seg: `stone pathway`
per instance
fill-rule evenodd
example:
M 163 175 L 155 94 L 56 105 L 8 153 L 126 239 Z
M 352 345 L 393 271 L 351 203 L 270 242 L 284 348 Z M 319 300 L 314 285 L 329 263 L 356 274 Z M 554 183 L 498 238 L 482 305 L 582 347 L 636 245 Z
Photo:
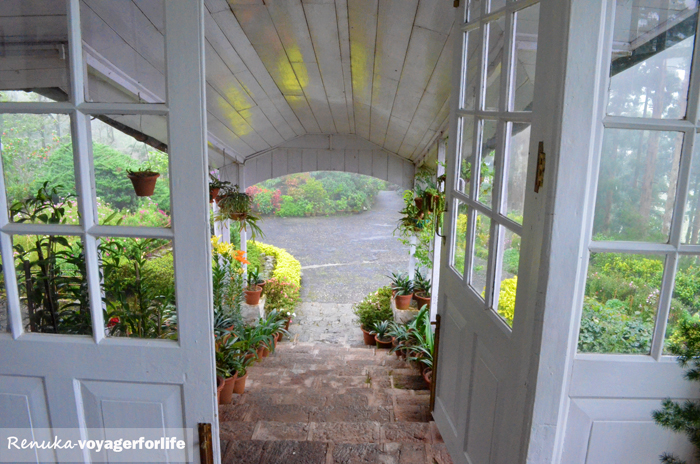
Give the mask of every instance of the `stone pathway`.
M 450 464 L 451 460 L 434 423 L 429 421 L 429 393 L 422 378 L 404 362 L 382 350 L 371 347 L 353 347 L 334 344 L 281 342 L 274 354 L 249 369 L 246 392 L 242 395 L 235 395 L 232 404 L 219 407 L 223 464 L 349 464 L 372 463 L 395 464 Z
M 292 339 L 301 342 L 316 342 L 355 346 L 364 346 L 363 337 L 353 312 L 351 304 L 333 303 L 303 302 L 296 310 L 296 316 L 289 329 Z

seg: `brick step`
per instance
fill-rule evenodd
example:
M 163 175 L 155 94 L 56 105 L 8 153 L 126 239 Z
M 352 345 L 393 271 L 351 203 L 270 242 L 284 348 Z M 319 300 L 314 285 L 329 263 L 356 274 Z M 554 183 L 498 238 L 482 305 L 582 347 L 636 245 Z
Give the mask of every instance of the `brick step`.
M 222 441 L 222 463 L 227 464 L 325 464 L 330 463 L 337 464 L 356 463 L 413 464 L 452 464 L 444 444 L 408 443 L 339 443 L 316 441 L 284 440 L 236 440 Z
M 242 403 L 220 406 L 220 422 L 236 421 L 251 422 L 267 421 L 280 422 L 361 422 L 365 421 L 384 422 L 389 422 L 393 420 L 393 406 L 364 406 L 355 404 L 345 405 L 323 405 L 250 403 Z

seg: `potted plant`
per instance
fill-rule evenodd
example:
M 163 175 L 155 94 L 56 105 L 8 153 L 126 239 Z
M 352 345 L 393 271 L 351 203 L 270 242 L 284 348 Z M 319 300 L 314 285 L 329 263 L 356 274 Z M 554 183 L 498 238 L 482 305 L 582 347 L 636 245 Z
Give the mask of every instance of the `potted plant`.
M 373 330 L 369 333 L 373 334 L 376 342 L 376 347 L 384 349 L 390 349 L 392 346 L 392 337 L 388 335 L 390 328 L 390 320 L 385 320 L 380 322 L 375 323 Z
M 258 267 L 254 268 L 249 267 L 248 270 L 248 276 L 249 282 L 251 281 L 255 281 L 255 285 L 259 286 L 263 291 L 265 286 L 266 282 L 260 275 L 259 269 Z
M 430 322 L 430 316 L 428 311 L 421 311 L 420 318 L 417 319 L 413 325 L 413 330 L 411 334 L 415 339 L 415 343 L 411 348 L 411 353 L 407 361 L 417 364 L 423 375 L 426 369 L 432 369 L 433 365 L 434 347 L 434 334 Z
M 406 325 L 393 322 L 390 326 L 388 333 L 388 335 L 392 337 L 392 347 L 391 352 L 395 353 L 397 357 L 406 357 L 406 346 L 408 342 L 410 334 L 409 333 Z
M 222 221 L 229 219 L 234 220 L 239 222 L 242 230 L 246 230 L 250 228 L 251 234 L 251 238 L 255 239 L 258 235 L 262 237 L 265 235 L 256 223 L 261 219 L 253 213 L 253 198 L 246 193 L 240 191 L 237 184 L 232 187 L 228 186 L 221 187 L 218 197 L 219 198 L 218 205 L 219 210 L 215 216 L 215 220 Z
M 134 170 L 127 170 L 127 176 L 131 181 L 137 196 L 142 197 L 149 197 L 153 195 L 157 179 L 160 175 L 159 173 L 152 170 L 149 165 L 140 169 Z
M 431 282 L 418 271 L 417 270 L 416 277 L 414 283 L 414 293 L 413 298 L 417 303 L 418 307 L 421 308 L 426 304 L 430 309 L 431 297 Z
M 255 305 L 259 304 L 262 291 L 261 287 L 257 285 L 258 277 L 257 272 L 250 270 L 247 277 L 247 282 L 248 286 L 244 291 L 246 304 L 251 305 Z
M 218 205 L 218 195 L 221 189 L 226 187 L 230 185 L 230 182 L 226 181 L 222 181 L 217 178 L 213 173 L 210 173 L 209 192 L 209 202 L 212 203 L 215 199 Z
M 215 345 L 215 354 L 217 375 L 224 379 L 219 396 L 219 404 L 227 404 L 231 402 L 235 382 L 237 379 L 236 371 L 232 369 L 235 359 L 238 355 L 237 346 L 238 342 L 238 338 L 234 336 L 228 336 L 224 339 L 218 340 Z
M 255 362 L 253 358 L 247 358 L 244 356 L 238 356 L 233 363 L 233 367 L 235 371 L 237 377 L 233 389 L 233 393 L 239 394 L 243 394 L 245 390 L 245 386 L 248 374 L 247 369 Z
M 409 309 L 410 303 L 413 297 L 414 282 L 405 275 L 402 275 L 393 285 L 393 289 L 395 292 L 395 297 L 396 308 L 402 310 Z
M 353 305 L 353 312 L 358 317 L 365 344 L 370 345 L 375 345 L 376 341 L 373 334 L 370 333 L 375 323 L 392 318 L 391 300 L 392 296 L 392 292 L 391 288 L 387 286 L 369 294 L 360 302 Z

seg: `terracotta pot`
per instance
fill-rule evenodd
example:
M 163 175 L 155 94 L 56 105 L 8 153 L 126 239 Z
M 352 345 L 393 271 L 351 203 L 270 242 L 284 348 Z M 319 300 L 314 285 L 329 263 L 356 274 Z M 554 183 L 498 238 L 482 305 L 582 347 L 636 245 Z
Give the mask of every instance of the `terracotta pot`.
M 257 286 L 260 287 L 262 292 L 264 292 L 266 283 L 267 283 L 267 281 L 263 281 L 265 282 L 259 283 L 258 282 Z
M 220 396 L 223 389 L 224 388 L 225 380 L 223 377 L 219 376 L 216 377 L 217 381 L 217 404 L 221 404 Z
M 370 346 L 376 345 L 376 340 L 374 336 L 375 335 L 370 334 L 370 332 L 365 330 L 362 326 L 361 329 L 363 333 L 364 343 L 367 345 L 372 345 Z
M 292 320 L 291 316 L 286 322 L 285 326 L 285 330 L 289 331 L 289 327 L 292 321 Z
M 432 376 L 432 370 L 428 368 L 429 369 L 425 369 L 423 373 L 423 377 L 429 387 L 431 386 Z
M 243 221 L 247 218 L 247 214 L 245 213 L 231 213 L 228 217 L 232 220 L 239 221 Z
M 249 360 L 249 359 L 257 357 L 256 353 L 249 353 L 245 355 L 244 360 Z
M 389 337 L 389 339 L 387 342 L 386 338 L 382 340 L 377 337 L 379 336 L 375 335 L 374 336 L 376 343 L 377 348 L 384 349 L 389 349 L 392 347 L 393 337 Z
M 263 356 L 265 348 L 265 347 L 266 346 L 262 345 L 258 347 L 256 353 L 258 361 L 259 361 L 265 356 Z
M 411 301 L 413 297 L 413 293 L 408 295 L 397 295 L 395 298 L 396 308 L 399 309 L 404 310 L 409 309 Z
M 424 306 L 422 305 L 427 305 L 428 308 L 430 308 L 431 298 L 427 296 L 426 292 L 417 292 L 419 293 L 414 293 L 413 298 L 417 303 L 418 304 L 418 308 L 420 309 Z
M 148 197 L 153 195 L 157 178 L 161 175 L 156 173 L 156 174 L 148 176 L 138 176 L 130 174 L 127 175 L 131 181 L 133 185 L 136 195 L 140 197 Z
M 248 373 L 242 377 L 240 377 L 235 380 L 235 383 L 233 389 L 233 393 L 239 394 L 243 394 L 245 389 L 245 385 L 248 375 Z
M 274 339 L 274 348 L 276 351 L 278 341 L 281 339 L 283 333 L 279 332 L 275 334 Z
M 254 291 L 250 290 L 244 290 L 246 304 L 251 305 L 255 305 L 259 304 L 262 290 L 258 285 Z
M 414 199 L 414 202 L 417 208 L 422 211 L 423 209 L 423 199 L 422 197 L 418 197 Z
M 210 198 L 209 201 L 211 203 L 216 199 L 220 190 L 220 188 L 210 188 L 209 193 L 210 193 L 209 198 Z
M 232 394 L 235 389 L 235 384 L 237 381 L 237 374 L 235 374 L 231 377 L 226 379 L 223 385 L 223 388 L 219 397 L 219 404 L 227 404 L 231 403 L 232 399 Z

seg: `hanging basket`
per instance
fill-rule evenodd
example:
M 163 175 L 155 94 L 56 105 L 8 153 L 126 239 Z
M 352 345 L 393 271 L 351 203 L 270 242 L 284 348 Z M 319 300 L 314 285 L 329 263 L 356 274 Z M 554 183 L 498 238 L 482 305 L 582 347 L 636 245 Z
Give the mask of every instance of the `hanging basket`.
M 157 173 L 152 173 L 147 175 L 127 174 L 133 185 L 136 195 L 140 197 L 149 197 L 153 195 L 157 178 L 161 175 Z
M 247 218 L 247 213 L 232 213 L 228 216 L 231 220 L 240 221 L 245 221 Z

